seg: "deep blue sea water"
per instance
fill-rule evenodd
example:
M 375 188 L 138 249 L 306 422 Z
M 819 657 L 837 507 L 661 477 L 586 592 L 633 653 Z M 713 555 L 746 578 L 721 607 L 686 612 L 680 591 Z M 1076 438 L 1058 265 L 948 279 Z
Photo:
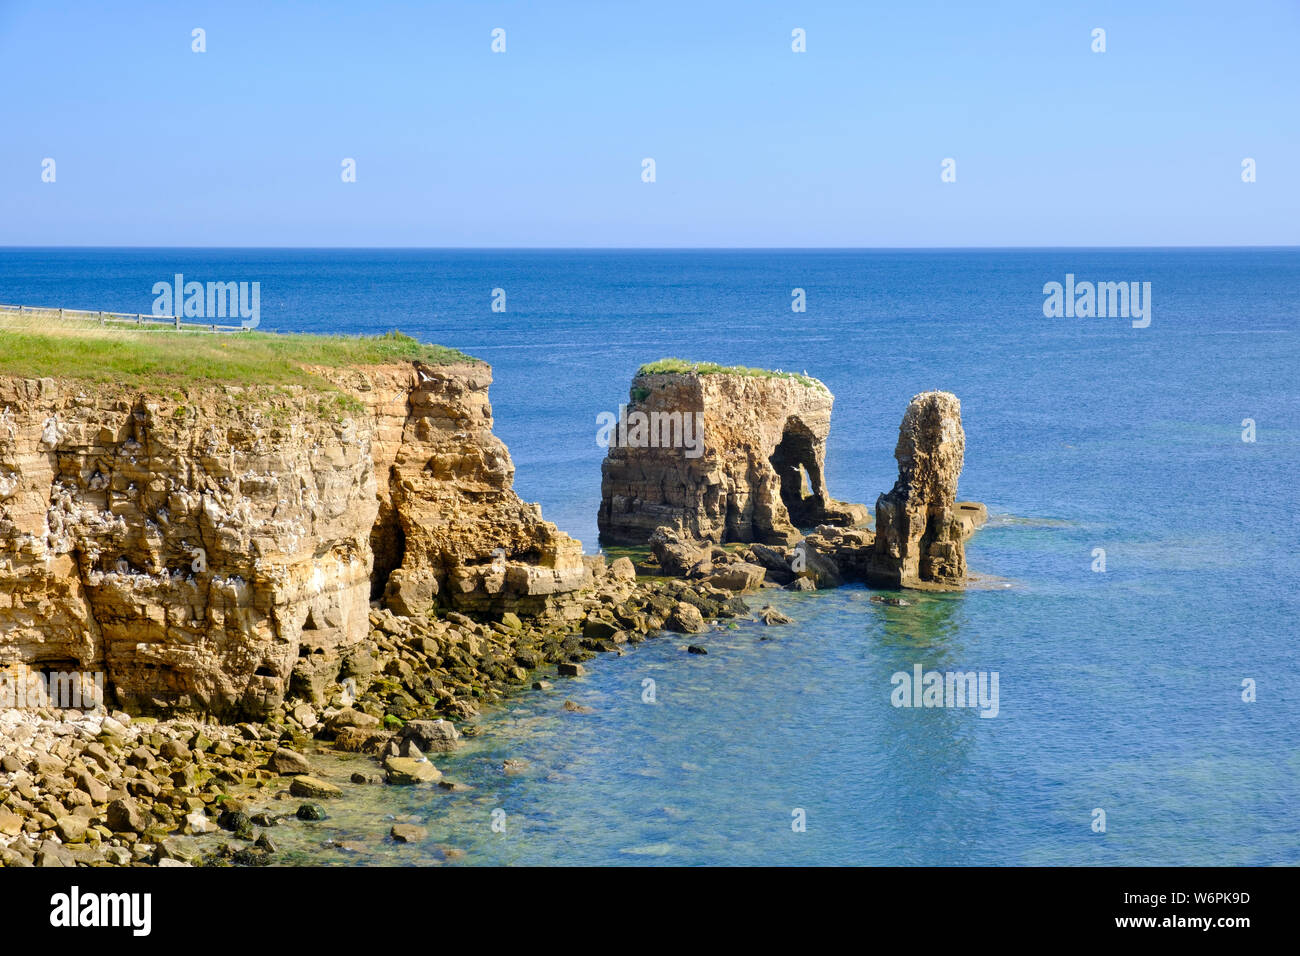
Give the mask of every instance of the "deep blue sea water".
M 521 693 L 483 718 L 484 735 L 439 765 L 475 788 L 463 795 L 373 788 L 338 805 L 323 824 L 282 829 L 291 858 L 331 862 L 421 862 L 425 851 L 384 842 L 391 816 L 418 818 L 472 862 L 544 863 L 1205 864 L 1300 863 L 1300 675 L 1296 652 L 1300 573 L 1300 251 L 1290 250 L 689 251 L 0 250 L 0 302 L 150 312 L 153 284 L 181 271 L 189 280 L 260 281 L 262 327 L 287 331 L 372 332 L 396 328 L 491 362 L 496 430 L 513 453 L 519 492 L 593 551 L 600 476 L 595 415 L 618 409 L 636 366 L 664 355 L 809 372 L 836 395 L 826 474 L 832 495 L 872 505 L 897 475 L 892 454 L 901 413 L 914 392 L 941 387 L 961 397 L 968 447 L 960 494 L 987 503 L 994 518 L 967 547 L 970 566 L 1011 586 L 956 595 L 910 595 L 907 608 L 874 605 L 863 587 L 815 594 L 764 593 L 797 621 L 785 629 L 749 625 L 704 636 L 708 656 L 687 655 L 673 636 L 593 661 L 588 676 Z M 893 708 L 890 675 L 919 663 L 929 669 L 998 671 L 1001 712 L 991 720 L 973 710 Z M 1044 318 L 1042 286 L 1069 273 L 1081 280 L 1151 282 L 1152 324 L 1139 330 L 1123 318 Z M 499 770 L 505 757 L 528 759 L 531 770 L 507 777 Z M 368 851 L 321 849 L 328 839 L 358 840 Z M 565 698 L 595 707 L 588 716 L 561 712 Z M 806 289 L 807 313 L 790 311 L 794 287 Z M 505 289 L 507 312 L 491 312 L 492 289 Z M 657 703 L 642 703 L 643 679 L 656 681 Z M 1256 681 L 1258 701 L 1242 702 L 1243 679 Z M 1094 808 L 1106 810 L 1106 833 L 1092 831 Z M 1093 572 L 1094 548 L 1106 549 L 1106 573 Z M 505 833 L 491 829 L 494 808 L 506 810 Z M 806 811 L 806 833 L 791 830 L 794 810 Z M 1254 419 L 1257 441 L 1241 440 L 1245 418 Z

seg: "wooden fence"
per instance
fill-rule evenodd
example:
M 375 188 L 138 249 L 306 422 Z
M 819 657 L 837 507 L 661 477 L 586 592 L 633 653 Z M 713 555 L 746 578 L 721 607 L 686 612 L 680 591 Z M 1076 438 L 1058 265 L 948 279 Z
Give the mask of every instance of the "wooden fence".
M 228 325 L 204 322 L 188 321 L 179 316 L 160 316 L 115 312 L 0 304 L 0 317 L 8 315 L 37 318 L 56 318 L 60 320 L 81 320 L 94 321 L 104 326 L 127 326 L 151 330 L 174 330 L 207 331 L 218 333 L 248 331 L 243 325 Z

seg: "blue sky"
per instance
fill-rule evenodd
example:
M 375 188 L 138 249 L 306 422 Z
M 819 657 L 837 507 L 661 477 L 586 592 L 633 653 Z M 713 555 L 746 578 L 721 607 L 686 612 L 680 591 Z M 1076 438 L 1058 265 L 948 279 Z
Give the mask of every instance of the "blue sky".
M 0 131 L 0 245 L 435 246 L 781 246 L 1266 245 L 1300 243 L 1300 3 L 1290 0 L 1252 2 L 980 3 L 616 2 L 302 3 L 46 3 L 0 0 Z M 940 182 L 941 161 L 956 159 L 957 182 Z M 207 53 L 191 52 L 191 30 L 206 30 Z M 791 52 L 791 30 L 806 30 L 807 53 Z M 491 52 L 491 30 L 506 29 L 506 53 Z M 341 182 L 342 159 L 356 159 L 357 182 Z M 1245 157 L 1257 162 L 1257 183 L 1240 181 Z M 645 156 L 656 161 L 656 183 L 640 180 Z M 1106 29 L 1106 53 L 1090 49 L 1095 27 Z M 56 182 L 40 181 L 46 157 L 56 161 Z

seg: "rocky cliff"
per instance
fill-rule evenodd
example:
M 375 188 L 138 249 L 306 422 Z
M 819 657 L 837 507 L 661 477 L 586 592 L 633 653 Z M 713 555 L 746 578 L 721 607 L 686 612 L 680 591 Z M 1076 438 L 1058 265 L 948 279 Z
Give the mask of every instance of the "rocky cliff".
M 292 691 L 307 698 L 334 677 L 367 637 L 371 597 L 384 595 L 400 610 L 440 605 L 471 610 L 536 610 L 583 583 L 586 574 L 578 543 L 560 533 L 512 491 L 513 467 L 504 445 L 493 436 L 486 364 L 424 366 L 409 364 L 321 370 L 341 391 L 301 386 L 189 386 L 185 391 L 141 395 L 132 386 L 0 377 L 0 669 L 104 671 L 114 702 L 132 712 L 197 711 L 228 718 L 263 715 Z
M 661 525 L 700 541 L 787 544 L 800 539 L 799 528 L 822 524 L 851 525 L 869 518 L 864 507 L 836 502 L 826 490 L 824 467 L 833 396 L 823 383 L 805 376 L 723 369 L 714 371 L 643 372 L 633 378 L 629 404 L 622 409 L 602 467 L 602 499 L 597 520 L 602 543 L 645 544 Z
M 967 581 L 964 542 L 987 517 L 983 505 L 956 501 L 958 481 L 964 462 L 965 440 L 959 399 L 949 392 L 932 391 L 914 395 L 904 414 L 895 451 L 900 474 L 892 490 L 878 497 L 874 545 L 867 563 L 866 580 L 887 587 L 962 587 Z

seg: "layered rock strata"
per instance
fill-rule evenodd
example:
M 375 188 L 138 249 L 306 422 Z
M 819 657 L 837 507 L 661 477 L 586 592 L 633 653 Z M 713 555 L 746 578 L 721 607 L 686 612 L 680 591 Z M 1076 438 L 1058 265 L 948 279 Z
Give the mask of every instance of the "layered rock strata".
M 584 662 L 602 652 L 618 654 L 662 627 L 689 636 L 712 630 L 706 619 L 746 617 L 750 611 L 741 597 L 706 583 L 664 579 L 639 582 L 626 556 L 608 565 L 598 556 L 585 560 L 592 585 L 527 620 L 507 612 L 491 623 L 454 611 L 408 617 L 377 606 L 368 612 L 369 635 L 318 703 L 290 699 L 257 723 L 223 726 L 183 718 L 161 721 L 114 713 L 0 711 L 0 866 L 190 865 L 264 865 L 276 857 L 279 828 L 322 817 L 330 801 L 355 788 L 379 785 L 428 787 L 419 799 L 432 804 L 438 791 L 462 791 L 466 785 L 444 775 L 439 759 L 476 731 L 472 719 L 484 704 L 500 699 L 541 665 L 556 664 L 561 675 L 581 677 Z M 766 607 L 751 621 L 776 626 L 791 620 Z M 575 715 L 590 709 L 566 700 L 560 709 Z M 223 829 L 229 836 L 213 848 L 211 837 Z M 201 845 L 187 837 L 209 834 Z M 523 762 L 506 760 L 508 773 Z
M 168 394 L 140 394 L 130 386 L 0 377 L 0 667 L 11 673 L 103 671 L 114 703 L 132 712 L 193 711 L 228 717 L 265 715 L 291 692 L 316 696 L 366 639 L 372 592 L 385 593 L 403 613 L 441 606 L 472 610 L 534 612 L 589 580 L 578 544 L 541 519 L 538 507 L 521 502 L 512 490 L 513 467 L 502 443 L 492 435 L 486 364 L 422 367 L 406 364 L 325 371 L 343 391 L 298 387 L 194 386 Z
M 892 490 L 878 498 L 875 531 L 827 524 L 818 525 L 791 544 L 755 544 L 732 553 L 667 525 L 657 528 L 650 537 L 651 554 L 643 571 L 723 582 L 743 582 L 743 589 L 765 583 L 795 589 L 828 588 L 855 581 L 888 588 L 957 589 L 968 583 L 964 544 L 987 519 L 987 510 L 981 503 L 956 501 L 957 484 L 964 461 L 964 437 L 959 400 L 948 392 L 926 392 L 914 397 L 905 411 L 895 452 L 900 475 Z
M 804 376 L 696 371 L 640 374 L 633 379 L 629 404 L 622 409 L 602 467 L 602 499 L 597 519 L 602 543 L 644 545 L 661 525 L 697 541 L 789 544 L 800 539 L 800 529 L 822 524 L 851 525 L 868 519 L 865 507 L 835 501 L 826 490 L 824 467 L 833 396 L 823 383 Z

